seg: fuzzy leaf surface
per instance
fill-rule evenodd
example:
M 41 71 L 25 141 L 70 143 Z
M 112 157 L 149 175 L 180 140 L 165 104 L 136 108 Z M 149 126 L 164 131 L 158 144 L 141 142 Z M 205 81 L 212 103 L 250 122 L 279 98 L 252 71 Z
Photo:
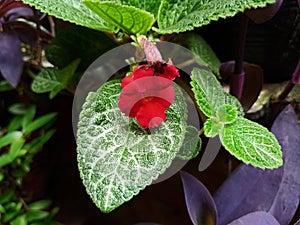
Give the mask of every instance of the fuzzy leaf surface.
M 196 127 L 192 126 L 187 126 L 186 131 L 185 137 L 182 145 L 181 148 L 176 157 L 177 157 L 183 160 L 189 160 L 196 157 L 201 149 L 202 141 L 199 136 L 198 134 L 198 130 Z
M 281 148 L 275 136 L 264 127 L 256 123 L 244 118 L 239 117 L 232 123 L 225 126 L 223 130 L 220 134 L 220 138 L 223 146 L 233 155 L 244 162 L 263 169 L 268 168 L 277 168 L 283 165 Z
M 74 61 L 64 68 L 60 70 L 56 68 L 46 68 L 41 71 L 34 79 L 32 83 L 31 88 L 34 92 L 39 93 L 51 92 L 50 93 L 50 99 L 54 98 L 57 94 L 67 86 L 74 74 L 80 62 L 80 60 L 74 60 Z
M 102 19 L 95 13 L 84 5 L 81 0 L 63 0 L 65 1 L 57 0 L 46 0 L 48 1 L 40 0 L 22 0 L 23 2 L 32 6 L 42 11 L 61 19 L 83 26 L 102 31 L 109 32 L 115 32 L 118 30 L 114 26 L 108 23 Z
M 150 30 L 155 20 L 154 16 L 150 13 L 146 11 L 136 8 L 132 6 L 122 5 L 115 2 L 107 2 L 84 0 L 84 4 L 93 11 L 106 21 L 111 24 L 131 34 L 144 34 Z
M 118 107 L 118 100 L 122 89 L 119 80 L 106 82 L 97 92 L 91 92 L 88 96 L 81 112 L 78 126 L 77 139 L 77 143 L 78 161 L 80 173 L 87 191 L 96 205 L 104 212 L 110 212 L 131 198 L 142 190 L 165 171 L 175 157 L 183 142 L 186 131 L 187 107 L 185 103 L 183 95 L 178 87 L 174 86 L 176 97 L 170 108 L 166 110 L 167 119 L 162 124 L 159 128 L 151 130 L 150 134 L 140 127 L 134 119 L 130 119 L 121 112 Z
M 224 125 L 223 124 L 218 122 L 215 118 L 209 118 L 205 121 L 204 126 L 204 133 L 206 137 L 214 137 L 219 134 Z
M 216 113 L 219 107 L 219 106 L 224 105 L 225 101 L 225 96 L 221 86 L 219 82 L 216 78 L 211 72 L 204 69 L 194 68 L 192 72 L 191 80 L 192 90 L 193 91 L 198 104 L 202 112 L 208 117 L 215 116 Z
M 207 67 L 211 69 L 214 74 L 219 78 L 220 78 L 219 68 L 221 64 L 219 60 L 214 52 L 204 39 L 199 35 L 194 33 L 188 33 L 185 35 L 185 39 L 187 43 L 187 47 L 193 52 L 195 60 L 198 64 L 207 66 Z
M 197 103 L 201 110 L 207 117 L 216 116 L 218 108 L 226 104 L 231 105 L 236 107 L 238 112 L 238 116 L 244 116 L 243 109 L 238 99 L 231 95 L 223 91 L 222 87 L 220 83 L 212 72 L 207 70 L 198 68 L 194 68 L 192 72 L 191 81 L 192 90 L 196 99 Z
M 144 10 L 153 14 L 156 19 L 157 17 L 157 16 L 161 2 L 160 0 L 121 0 L 122 4 L 127 5 L 133 6 L 140 9 Z
M 158 32 L 163 34 L 170 33 L 177 33 L 192 30 L 196 27 L 199 27 L 208 24 L 212 21 L 215 21 L 221 18 L 231 17 L 235 15 L 240 12 L 243 12 L 245 9 L 261 7 L 265 6 L 268 3 L 274 3 L 276 0 L 250 0 L 246 1 L 240 0 L 230 0 L 226 1 L 218 0 L 201 0 L 203 1 L 195 0 L 163 0 L 159 9 L 158 20 L 158 29 L 154 29 Z

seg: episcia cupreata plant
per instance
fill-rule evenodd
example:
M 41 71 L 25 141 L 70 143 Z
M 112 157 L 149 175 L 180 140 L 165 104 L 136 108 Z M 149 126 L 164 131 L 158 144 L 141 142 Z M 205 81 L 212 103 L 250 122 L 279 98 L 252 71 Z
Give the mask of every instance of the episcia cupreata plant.
M 224 1 L 216 0 L 205 1 L 187 0 L 160 1 L 156 0 L 147 1 L 125 0 L 115 1 L 67 0 L 63 1 L 53 0 L 46 1 L 32 0 L 23 1 L 57 17 L 91 28 L 105 32 L 113 37 L 118 36 L 110 34 L 122 33 L 124 41 L 129 41 L 131 35 L 137 44 L 145 53 L 147 62 L 137 65 L 133 65 L 128 75 L 121 80 L 113 80 L 105 83 L 95 92 L 90 92 L 82 108 L 77 134 L 77 143 L 78 161 L 80 173 L 87 191 L 97 206 L 104 212 L 110 212 L 131 198 L 153 182 L 156 178 L 166 170 L 176 156 L 190 159 L 200 151 L 201 142 L 198 137 L 198 129 L 187 124 L 187 106 L 182 91 L 173 81 L 180 74 L 170 59 L 163 59 L 157 47 L 140 34 L 157 36 L 188 31 L 224 17 L 232 16 L 249 8 L 263 7 L 268 3 L 274 3 L 274 0 L 245 1 L 237 0 Z M 191 73 L 191 84 L 196 105 L 206 117 L 203 129 L 206 136 L 211 137 L 219 135 L 222 145 L 233 155 L 244 162 L 263 169 L 269 169 L 276 168 L 282 165 L 282 155 L 279 144 L 273 134 L 261 125 L 244 118 L 242 106 L 236 98 L 224 92 L 221 85 L 212 71 L 218 71 L 219 63 L 215 58 L 210 48 L 207 52 L 203 53 L 200 49 L 198 54 L 203 55 L 203 60 L 195 59 L 201 66 L 193 69 Z M 196 145 L 188 145 L 190 136 L 196 137 Z M 181 155 L 180 151 L 183 147 L 188 149 L 189 155 Z

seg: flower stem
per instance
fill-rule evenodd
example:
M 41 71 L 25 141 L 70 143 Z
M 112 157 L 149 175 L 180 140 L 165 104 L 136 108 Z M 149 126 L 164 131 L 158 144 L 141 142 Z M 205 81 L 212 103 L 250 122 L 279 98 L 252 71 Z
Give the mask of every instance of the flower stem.
M 298 84 L 300 79 L 299 80 L 300 74 L 300 61 L 299 61 L 297 66 L 296 67 L 291 80 L 287 83 L 284 89 L 279 95 L 276 100 L 272 103 L 271 112 L 269 119 L 269 123 L 267 124 L 271 125 L 280 111 L 282 107 L 285 100 L 296 84 Z

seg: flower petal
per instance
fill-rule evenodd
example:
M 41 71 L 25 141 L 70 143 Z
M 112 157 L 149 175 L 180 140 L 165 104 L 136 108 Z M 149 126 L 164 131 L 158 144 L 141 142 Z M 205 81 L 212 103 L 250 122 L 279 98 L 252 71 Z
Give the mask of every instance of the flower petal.
M 166 119 L 165 110 L 166 108 L 162 105 L 154 100 L 152 101 L 144 102 L 144 103 L 140 109 L 139 110 L 136 116 L 138 122 L 141 126 L 149 128 L 154 128 L 159 126 Z
M 171 64 L 168 64 L 168 65 L 164 67 L 164 73 L 159 76 L 162 77 L 166 78 L 170 80 L 174 80 L 176 77 L 180 76 L 179 72 L 175 66 Z
M 133 74 L 126 76 L 122 79 L 122 83 L 121 84 L 122 88 L 126 87 L 127 85 L 133 81 Z

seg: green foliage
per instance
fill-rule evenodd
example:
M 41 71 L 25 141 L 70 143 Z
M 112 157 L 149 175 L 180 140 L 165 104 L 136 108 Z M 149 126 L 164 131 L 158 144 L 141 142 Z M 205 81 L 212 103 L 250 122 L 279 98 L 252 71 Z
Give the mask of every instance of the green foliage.
M 10 84 L 6 81 L 0 81 L 0 92 L 4 92 L 13 90 L 13 89 Z
M 54 98 L 60 91 L 66 88 L 69 84 L 74 75 L 75 72 L 81 60 L 77 59 L 69 64 L 69 65 L 62 69 L 52 68 L 53 67 L 45 68 L 36 76 L 35 77 L 32 83 L 31 88 L 34 92 L 39 93 L 43 93 L 50 92 L 50 96 L 49 94 L 50 99 Z
M 23 198 L 25 195 L 22 191 L 22 178 L 29 172 L 31 163 L 35 154 L 51 137 L 54 133 L 54 130 L 47 130 L 46 127 L 53 121 L 56 114 L 53 113 L 35 118 L 35 106 L 26 107 L 24 104 L 15 104 L 9 107 L 9 111 L 14 114 L 14 117 L 8 125 L 8 129 L 0 130 L 0 204 L 0 224 L 23 225 L 39 223 L 47 225 L 55 225 L 53 218 L 57 212 L 58 208 L 49 209 L 51 202 L 52 201 L 44 200 L 30 203 L 28 206 Z
M 205 121 L 204 126 L 204 133 L 206 137 L 214 137 L 219 134 L 219 133 L 224 126 L 224 124 L 220 123 L 216 118 L 212 117 L 213 118 L 209 118 Z
M 194 69 L 192 72 L 192 83 L 191 81 L 192 89 L 193 91 L 198 104 L 201 110 L 207 117 L 216 116 L 216 113 L 219 107 L 220 106 L 225 104 L 225 98 L 224 93 L 222 87 L 215 77 L 216 76 L 211 76 L 212 73 L 206 70 L 202 69 Z
M 230 105 L 226 104 L 219 107 L 217 113 L 217 119 L 222 123 L 229 124 L 233 122 L 237 118 L 238 114 L 237 108 L 233 105 Z
M 276 139 L 275 136 L 264 127 L 256 123 L 244 118 L 237 118 L 235 122 L 226 126 L 220 133 L 220 138 L 223 146 L 233 155 L 237 158 L 248 164 L 262 168 L 276 168 L 281 166 L 283 162 L 282 159 L 282 155 L 281 148 Z
M 186 129 L 185 137 L 182 145 L 179 151 L 176 156 L 177 157 L 183 160 L 189 160 L 195 158 L 198 154 L 201 149 L 202 141 L 199 137 L 198 130 L 196 127 L 192 126 L 187 126 Z
M 144 34 L 150 30 L 155 20 L 154 16 L 152 14 L 140 9 L 130 6 L 122 5 L 115 2 L 108 2 L 84 0 L 83 3 L 102 18 L 109 23 L 117 27 L 130 34 Z
M 247 1 L 237 0 L 224 1 L 218 0 L 166 0 L 160 1 L 154 0 L 148 1 L 144 0 L 142 1 L 134 0 L 106 1 L 96 0 L 98 1 L 85 0 L 83 4 L 80 0 L 64 0 L 66 1 L 52 0 L 45 1 L 41 0 L 23 0 L 24 2 L 56 17 L 80 25 L 101 31 L 116 33 L 119 28 L 131 34 L 142 34 L 148 32 L 157 18 L 158 28 L 152 28 L 159 33 L 166 34 L 177 33 L 192 30 L 196 27 L 200 27 L 220 18 L 224 18 L 233 16 L 238 13 L 250 8 L 262 7 L 269 3 L 274 3 L 276 0 L 251 0 Z
M 102 19 L 96 14 L 89 9 L 84 5 L 82 4 L 81 0 L 63 0 L 65 1 L 57 0 L 46 0 L 48 1 L 40 0 L 23 0 L 23 2 L 32 6 L 42 11 L 61 19 L 83 26 L 101 31 L 108 32 L 117 32 L 117 29 L 113 25 L 108 23 Z
M 204 125 L 204 134 L 208 137 L 212 137 L 219 135 L 223 146 L 233 155 L 245 163 L 265 169 L 266 168 L 276 168 L 282 165 L 282 154 L 280 146 L 274 135 L 261 125 L 243 118 L 242 107 L 233 96 L 231 96 L 224 92 L 220 84 L 212 73 L 203 69 L 194 68 L 192 72 L 192 80 L 191 84 L 197 103 L 202 111 L 208 118 Z
M 187 107 L 183 95 L 178 87 L 174 86 L 176 97 L 170 108 L 166 110 L 167 119 L 162 124 L 159 128 L 147 131 L 139 126 L 134 119 L 130 119 L 121 112 L 118 107 L 118 101 L 122 89 L 119 80 L 105 83 L 96 93 L 91 92 L 88 96 L 81 112 L 77 135 L 77 142 L 78 160 L 80 173 L 87 191 L 97 206 L 104 212 L 109 212 L 129 200 L 153 181 L 169 167 L 172 161 L 181 147 L 186 131 Z
M 129 5 L 146 11 L 149 12 L 154 15 L 155 18 L 157 18 L 158 13 L 161 2 L 160 0 L 121 0 L 121 3 L 125 5 Z
M 219 68 L 221 64 L 219 60 L 214 52 L 211 48 L 201 36 L 195 33 L 193 33 L 189 32 L 184 35 L 188 49 L 192 51 L 194 55 L 195 60 L 199 65 L 203 65 L 206 66 L 211 69 L 212 72 L 219 78 L 220 78 Z
M 157 22 L 158 20 L 158 29 L 154 29 L 159 33 L 165 34 L 168 33 L 175 33 L 187 31 L 210 23 L 211 21 L 233 16 L 238 13 L 250 8 L 262 7 L 269 3 L 274 3 L 276 0 L 251 0 L 247 1 L 237 0 L 230 0 L 226 1 L 218 0 L 201 0 L 203 1 L 195 0 L 163 0 L 160 7 Z

